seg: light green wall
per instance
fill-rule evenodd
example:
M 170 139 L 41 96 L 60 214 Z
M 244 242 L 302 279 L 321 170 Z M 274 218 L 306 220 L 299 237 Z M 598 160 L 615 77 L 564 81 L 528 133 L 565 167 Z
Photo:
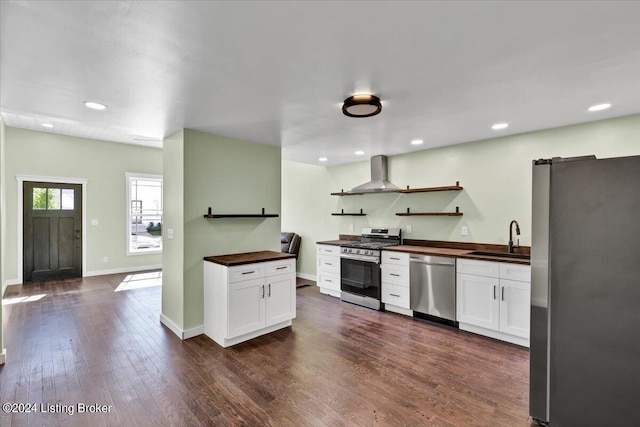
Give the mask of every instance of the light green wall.
M 322 240 L 328 233 L 330 238 L 337 238 L 338 234 L 358 234 L 362 227 L 372 226 L 403 227 L 404 238 L 506 244 L 508 240 L 508 227 L 510 220 L 517 219 L 521 227 L 520 244 L 531 245 L 531 165 L 533 158 L 568 157 L 594 154 L 600 158 L 635 155 L 640 154 L 640 114 L 619 118 L 427 150 L 389 157 L 389 179 L 398 186 L 424 187 L 452 185 L 458 180 L 465 189 L 461 192 L 398 194 L 387 194 L 340 197 L 327 195 L 332 192 L 350 188 L 369 180 L 369 161 L 326 168 L 329 191 L 322 189 L 322 193 L 311 192 L 305 196 L 299 192 L 294 193 L 300 204 L 316 203 L 329 205 L 329 211 L 339 212 L 341 208 L 348 212 L 363 208 L 367 217 L 331 217 L 328 229 L 319 229 L 316 240 Z M 457 205 L 465 215 L 461 217 L 399 217 L 394 213 L 406 211 L 409 206 L 413 212 L 454 210 Z M 296 180 L 296 168 L 285 162 L 283 176 Z M 303 273 L 315 275 L 315 265 L 305 263 Z M 285 201 L 292 196 L 290 187 L 283 185 Z M 461 236 L 460 229 L 464 225 L 469 226 L 469 236 Z M 406 225 L 412 225 L 413 234 L 406 234 Z M 289 218 L 289 208 L 283 212 L 283 218 Z M 355 233 L 349 230 L 350 223 L 354 225 Z
M 6 236 L 6 250 L 4 254 L 5 279 L 10 280 L 18 278 L 18 183 L 15 175 L 25 175 L 87 179 L 86 194 L 86 270 L 84 274 L 96 272 L 157 265 L 161 265 L 161 254 L 126 256 L 126 191 L 125 171 L 152 174 L 162 174 L 162 150 L 138 146 L 66 136 L 57 134 L 5 127 L 5 168 L 3 177 L 6 181 L 6 207 L 3 211 L 6 217 L 6 230 L 11 230 Z M 94 226 L 90 225 L 91 219 L 98 219 L 100 225 Z M 108 262 L 102 262 L 106 255 Z
M 237 140 L 190 130 L 184 130 L 183 141 L 183 154 L 184 158 L 182 198 L 184 206 L 182 219 L 184 240 L 182 253 L 165 251 L 163 271 L 170 272 L 172 279 L 177 275 L 173 271 L 182 261 L 183 277 L 182 286 L 184 298 L 183 305 L 183 319 L 169 317 L 168 312 L 179 312 L 173 306 L 180 302 L 166 301 L 163 294 L 163 314 L 184 330 L 198 327 L 203 324 L 203 256 L 265 250 L 279 251 L 280 218 L 206 219 L 202 217 L 211 206 L 214 213 L 240 214 L 245 213 L 260 213 L 263 206 L 267 213 L 280 214 L 281 198 L 281 161 L 280 148 Z M 178 237 L 179 224 L 166 218 L 166 226 L 176 229 L 176 241 Z M 165 170 L 167 162 L 174 162 L 178 154 L 165 153 Z M 165 192 L 170 179 L 165 173 Z M 179 189 L 174 189 L 173 194 L 180 195 Z M 169 198 L 165 196 L 165 204 L 169 204 Z M 179 181 L 179 176 L 171 178 Z M 179 221 L 177 213 L 174 218 Z
M 325 167 L 286 161 L 282 161 L 282 231 L 289 232 L 294 232 L 300 235 L 302 239 L 297 264 L 298 272 L 315 275 L 316 251 L 316 241 L 335 239 L 335 227 L 329 227 L 333 219 L 330 214 L 329 205 L 325 196 L 331 192 L 328 183 L 329 174 Z
M 183 282 L 184 260 L 184 131 L 181 130 L 164 139 L 163 146 L 163 198 L 164 202 L 163 211 L 164 232 L 162 261 L 163 267 L 162 308 L 162 314 L 183 330 L 184 324 L 184 295 Z M 174 239 L 167 239 L 167 232 L 170 228 L 174 230 Z

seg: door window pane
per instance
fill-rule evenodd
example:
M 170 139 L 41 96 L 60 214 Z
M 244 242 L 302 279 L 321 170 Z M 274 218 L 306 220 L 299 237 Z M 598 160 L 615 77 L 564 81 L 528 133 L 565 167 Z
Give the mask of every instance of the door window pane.
M 62 189 L 61 204 L 61 208 L 65 210 L 73 210 L 74 208 L 74 190 L 72 189 Z
M 50 210 L 60 210 L 61 190 L 60 188 L 49 188 L 47 189 L 48 193 L 48 204 L 47 208 Z
M 33 188 L 33 210 L 43 210 L 47 209 L 47 188 Z

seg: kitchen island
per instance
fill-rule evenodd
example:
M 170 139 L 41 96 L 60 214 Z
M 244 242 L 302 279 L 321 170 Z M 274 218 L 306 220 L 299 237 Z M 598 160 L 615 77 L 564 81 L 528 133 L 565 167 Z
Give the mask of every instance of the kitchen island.
M 223 347 L 231 346 L 268 333 L 290 326 L 296 315 L 296 264 L 295 255 L 270 251 L 251 252 L 204 257 L 204 326 L 205 334 Z

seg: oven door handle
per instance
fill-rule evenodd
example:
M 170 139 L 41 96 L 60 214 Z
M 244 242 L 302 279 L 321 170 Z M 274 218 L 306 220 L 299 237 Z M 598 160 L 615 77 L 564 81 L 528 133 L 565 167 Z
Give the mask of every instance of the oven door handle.
M 341 258 L 347 259 L 374 263 L 379 264 L 379 257 L 364 256 L 354 255 L 343 255 L 345 254 L 341 255 Z

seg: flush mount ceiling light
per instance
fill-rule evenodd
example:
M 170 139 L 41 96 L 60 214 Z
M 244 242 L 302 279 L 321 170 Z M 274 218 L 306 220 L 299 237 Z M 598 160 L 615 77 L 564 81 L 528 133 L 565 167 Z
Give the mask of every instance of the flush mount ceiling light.
M 328 158 L 327 157 L 321 157 L 318 159 L 320 162 L 324 162 L 328 161 Z
M 414 145 L 419 145 L 423 144 L 424 141 L 420 139 L 415 139 L 411 141 L 411 144 Z
M 53 125 L 49 123 L 43 123 L 42 126 L 46 128 L 53 128 Z
M 510 125 L 507 123 L 497 123 L 493 125 L 492 124 L 492 129 L 495 130 L 501 130 L 506 128 Z
M 593 112 L 605 110 L 611 107 L 611 104 L 609 103 L 602 103 L 604 104 L 599 104 L 591 106 L 588 109 L 588 111 Z
M 357 151 L 356 150 L 354 154 L 357 155 L 363 155 L 364 153 L 364 151 L 360 150 Z
M 88 108 L 96 110 L 103 110 L 107 108 L 106 105 L 94 102 L 88 101 L 84 101 L 83 104 Z
M 381 112 L 382 106 L 380 99 L 374 95 L 363 94 L 359 95 L 354 95 L 344 100 L 342 110 L 345 115 L 351 117 L 370 117 L 376 115 Z

